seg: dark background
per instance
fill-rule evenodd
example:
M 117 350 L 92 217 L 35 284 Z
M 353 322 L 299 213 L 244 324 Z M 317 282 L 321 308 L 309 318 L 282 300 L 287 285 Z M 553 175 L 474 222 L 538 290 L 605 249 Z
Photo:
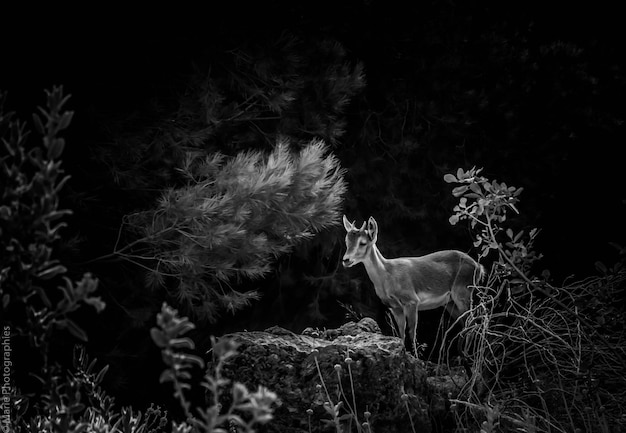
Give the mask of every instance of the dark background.
M 596 95 L 566 82 L 559 82 L 558 67 L 544 77 L 545 82 L 537 84 L 536 95 L 522 102 L 534 105 L 521 107 L 541 119 L 542 115 L 558 118 L 558 113 L 545 111 L 567 107 L 568 100 L 556 101 L 560 94 L 580 92 L 580 109 L 612 114 L 616 121 L 608 127 L 596 128 L 575 122 L 595 119 L 558 119 L 550 121 L 576 123 L 575 139 L 552 139 L 549 134 L 562 133 L 556 125 L 522 125 L 530 131 L 505 131 L 506 122 L 493 116 L 489 133 L 495 137 L 490 143 L 490 161 L 470 161 L 472 165 L 483 166 L 495 177 L 513 183 L 508 165 L 514 165 L 513 158 L 524 164 L 527 178 L 536 178 L 536 185 L 515 184 L 530 189 L 522 198 L 535 194 L 533 208 L 523 208 L 534 219 L 533 224 L 544 229 L 540 241 L 547 260 L 561 275 L 592 270 L 591 263 L 612 254 L 606 242 L 623 240 L 624 198 L 620 149 L 623 145 L 623 28 L 618 21 L 618 10 L 601 5 L 591 8 L 556 2 L 549 8 L 535 6 L 531 3 L 501 6 L 487 2 L 419 2 L 414 6 L 393 7 L 373 2 L 354 2 L 309 6 L 271 1 L 255 6 L 237 3 L 222 5 L 219 12 L 210 6 L 202 9 L 164 8 L 137 15 L 117 9 L 80 11 L 72 15 L 55 12 L 33 17 L 33 12 L 23 10 L 4 17 L 3 44 L 2 88 L 9 91 L 10 108 L 26 114 L 43 101 L 43 89 L 61 83 L 72 96 L 72 108 L 77 112 L 72 132 L 81 143 L 70 147 L 67 152 L 88 152 L 83 143 L 98 139 L 90 134 L 96 113 L 100 122 L 107 116 L 140 109 L 151 99 L 175 98 L 194 62 L 206 60 L 251 40 L 270 40 L 287 29 L 304 38 L 319 39 L 330 37 L 344 44 L 353 59 L 365 62 L 368 102 L 373 105 L 384 99 L 391 80 L 401 80 L 427 88 L 431 77 L 416 75 L 416 62 L 435 62 L 444 56 L 474 57 L 473 66 L 479 67 L 486 50 L 481 37 L 496 32 L 507 41 L 522 41 L 530 51 L 553 42 L 571 43 L 584 52 L 582 62 L 599 82 Z M 547 173 L 541 157 L 551 157 L 560 152 L 561 161 Z M 519 138 L 520 152 L 512 150 L 516 136 L 506 138 L 510 143 L 496 142 L 506 134 L 527 135 Z M 423 40 L 441 36 L 440 46 L 431 43 L 427 52 Z M 513 85 L 509 97 L 514 101 L 518 96 Z M 490 60 L 484 59 L 484 68 L 490 68 Z M 444 77 L 450 82 L 464 77 Z M 507 98 L 506 88 L 497 97 Z M 464 47 L 456 42 L 466 40 Z
M 333 149 L 348 170 L 349 193 L 346 199 L 346 214 L 360 222 L 373 214 L 379 222 L 382 253 L 388 256 L 419 254 L 445 248 L 457 248 L 471 252 L 471 238 L 463 227 L 450 227 L 447 222 L 454 202 L 442 174 L 475 165 L 485 168 L 484 175 L 523 188 L 517 228 L 541 227 L 537 248 L 545 256 L 536 273 L 549 268 L 557 285 L 572 273 L 580 278 L 595 273 L 594 261 L 610 264 L 618 257 L 608 242 L 626 242 L 623 166 L 624 126 L 624 27 L 617 9 L 597 5 L 592 9 L 563 2 L 546 9 L 526 2 L 514 5 L 491 2 L 419 2 L 409 7 L 362 1 L 302 4 L 274 1 L 251 6 L 243 3 L 207 4 L 198 9 L 164 8 L 139 13 L 113 8 L 58 12 L 10 11 L 3 19 L 0 88 L 9 91 L 8 107 L 25 119 L 45 100 L 43 90 L 59 83 L 73 96 L 68 107 L 76 112 L 63 162 L 71 178 L 66 206 L 76 209 L 69 231 L 82 237 L 84 259 L 110 251 L 114 220 L 99 220 L 78 204 L 125 207 L 123 194 L 97 188 L 106 175 L 93 161 L 93 146 L 101 145 L 103 131 L 126 116 L 152 112 L 155 103 L 172 110 L 195 67 L 206 68 L 227 58 L 229 50 L 255 43 L 270 43 L 286 31 L 307 42 L 329 39 L 342 43 L 351 62 L 363 61 L 367 85 L 346 112 L 347 124 L 343 142 Z M 263 283 L 267 296 L 247 312 L 204 329 L 208 333 L 261 328 L 277 324 L 300 332 L 305 326 L 332 326 L 341 323 L 345 312 L 335 301 L 352 302 L 347 288 L 318 288 L 316 301 L 322 317 L 311 315 L 310 287 L 301 282 L 302 275 L 310 274 L 305 258 L 295 255 L 288 285 L 293 293 L 277 291 L 273 280 Z M 112 343 L 105 338 L 99 351 L 110 363 L 123 365 L 130 350 L 149 351 L 144 332 L 151 322 L 147 320 Z M 90 268 L 101 280 L 104 292 L 133 269 L 96 264 Z M 414 103 L 414 128 L 398 139 L 405 120 L 397 107 Z M 341 255 L 342 228 L 324 234 L 322 242 L 333 242 L 330 257 Z M 365 118 L 373 112 L 384 125 L 382 136 L 373 133 Z M 383 322 L 381 308 L 370 298 L 362 309 Z M 340 271 L 346 279 L 368 281 L 363 270 Z M 149 318 L 161 302 L 156 294 L 146 294 Z M 389 193 L 396 194 L 403 206 L 381 204 Z M 132 373 L 110 386 L 125 389 Z M 406 153 L 397 147 L 410 142 L 416 147 Z M 109 325 L 93 325 L 95 333 Z M 107 321 L 115 322 L 114 311 Z

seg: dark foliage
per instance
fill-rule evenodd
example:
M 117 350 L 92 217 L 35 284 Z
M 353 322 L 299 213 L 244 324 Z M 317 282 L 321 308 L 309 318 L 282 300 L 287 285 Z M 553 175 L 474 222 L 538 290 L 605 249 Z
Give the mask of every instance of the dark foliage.
M 350 1 L 326 7 L 273 0 L 244 10 L 228 10 L 217 16 L 188 11 L 180 29 L 171 15 L 163 23 L 146 18 L 141 39 L 123 25 L 75 29 L 47 22 L 41 27 L 52 42 L 84 40 L 88 48 L 63 45 L 64 50 L 7 47 L 10 67 L 1 72 L 29 77 L 28 82 L 7 80 L 18 111 L 31 109 L 29 98 L 52 81 L 69 85 L 80 108 L 68 134 L 76 144 L 63 152 L 65 170 L 73 176 L 66 184 L 59 163 L 60 141 L 47 141 L 50 148 L 30 151 L 22 125 L 3 132 L 15 154 L 3 158 L 2 255 L 2 313 L 27 331 L 26 312 L 56 307 L 66 293 L 95 290 L 95 278 L 80 279 L 87 270 L 98 276 L 99 291 L 108 306 L 101 321 L 90 321 L 86 312 L 68 310 L 56 319 L 79 339 L 89 333 L 91 345 L 116 371 L 103 382 L 123 399 L 143 401 L 161 398 L 150 385 L 161 369 L 145 362 L 154 350 L 147 332 L 164 298 L 183 304 L 218 321 L 201 327 L 199 346 L 208 346 L 208 334 L 241 329 L 260 329 L 277 324 L 299 332 L 307 326 L 335 326 L 348 314 L 372 316 L 384 327 L 384 315 L 364 272 L 341 270 L 342 239 L 339 231 L 324 230 L 312 239 L 298 237 L 328 226 L 327 222 L 314 227 L 319 212 L 333 213 L 326 209 L 309 208 L 307 223 L 286 224 L 276 212 L 242 223 L 242 232 L 224 226 L 248 206 L 237 200 L 211 201 L 212 194 L 229 188 L 215 181 L 219 176 L 193 171 L 209 166 L 225 180 L 247 164 L 236 163 L 239 153 L 247 151 L 255 169 L 266 166 L 278 143 L 288 142 L 293 165 L 312 141 L 323 140 L 346 172 L 345 212 L 364 219 L 373 214 L 381 224 L 380 246 L 386 256 L 416 255 L 444 248 L 457 248 L 478 256 L 468 231 L 448 226 L 454 202 L 441 178 L 457 167 L 484 166 L 484 175 L 525 187 L 520 216 L 512 221 L 510 243 L 518 244 L 517 234 L 541 227 L 534 247 L 544 255 L 523 270 L 538 274 L 550 268 L 554 285 L 570 274 L 588 275 L 596 260 L 611 264 L 613 252 L 607 241 L 624 242 L 623 168 L 616 151 L 624 142 L 624 66 L 619 25 L 608 9 L 579 9 L 570 4 L 552 10 L 487 2 L 421 2 L 396 8 L 374 1 Z M 198 248 L 194 233 L 237 240 L 235 250 Z M 209 202 L 213 206 L 210 223 L 202 225 L 188 210 Z M 84 263 L 130 245 L 128 262 L 115 257 Z M 420 320 L 425 341 L 432 342 L 428 332 L 441 316 Z M 262 297 L 234 315 L 224 313 L 244 306 L 259 292 Z M 184 230 L 176 232 L 176 213 L 184 214 Z M 180 261 L 182 245 L 195 261 Z M 259 203 L 272 195 L 256 192 Z M 236 271 L 225 272 L 235 258 Z M 63 183 L 65 195 L 53 193 Z M 14 176 L 17 165 L 26 177 Z M 59 118 L 54 129 L 69 121 Z

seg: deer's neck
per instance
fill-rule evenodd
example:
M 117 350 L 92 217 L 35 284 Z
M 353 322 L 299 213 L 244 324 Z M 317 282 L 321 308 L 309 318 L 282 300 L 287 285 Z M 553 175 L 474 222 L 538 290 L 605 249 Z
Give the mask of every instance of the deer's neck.
M 376 289 L 382 289 L 384 282 L 388 275 L 385 265 L 387 261 L 374 243 L 364 263 L 367 272 Z

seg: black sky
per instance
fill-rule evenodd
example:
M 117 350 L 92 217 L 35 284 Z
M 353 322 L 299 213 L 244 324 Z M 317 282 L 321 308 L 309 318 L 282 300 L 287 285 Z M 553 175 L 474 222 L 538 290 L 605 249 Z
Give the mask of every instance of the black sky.
M 332 37 L 342 41 L 353 57 L 365 61 L 370 92 L 377 87 L 377 72 L 385 68 L 385 60 L 395 43 L 407 44 L 395 39 L 398 28 L 412 25 L 415 14 L 429 14 L 438 2 L 421 2 L 416 5 L 400 7 L 381 2 L 345 2 L 305 4 L 272 1 L 263 3 L 228 2 L 223 10 L 210 2 L 193 8 L 162 6 L 144 12 L 112 7 L 50 13 L 25 10 L 10 12 L 3 16 L 0 88 L 9 91 L 8 105 L 26 119 L 34 106 L 43 103 L 43 89 L 56 84 L 63 84 L 67 92 L 72 94 L 72 109 L 76 110 L 75 126 L 78 136 L 89 133 L 93 114 L 113 115 L 139 108 L 150 99 L 171 97 L 180 87 L 182 76 L 191 69 L 192 62 L 201 62 L 247 41 L 278 35 L 285 29 L 313 37 Z M 607 240 L 623 241 L 626 236 L 623 222 L 625 214 L 623 201 L 626 197 L 622 175 L 622 156 L 619 138 L 624 136 L 623 126 L 613 137 L 601 137 L 597 148 L 577 151 L 567 172 L 570 177 L 557 186 L 545 186 L 564 189 L 545 223 L 553 228 L 563 228 L 547 237 L 554 248 L 567 250 L 563 260 L 571 260 L 577 247 L 597 249 L 600 256 L 607 255 Z M 482 12 L 473 16 L 475 29 L 494 21 L 525 23 L 534 26 L 537 37 L 552 37 L 584 44 L 590 41 L 598 41 L 598 63 L 612 55 L 623 66 L 626 57 L 620 37 L 625 33 L 617 7 L 551 3 L 552 7 L 534 6 L 530 3 L 509 4 L 473 2 Z M 471 2 L 447 2 L 451 15 Z

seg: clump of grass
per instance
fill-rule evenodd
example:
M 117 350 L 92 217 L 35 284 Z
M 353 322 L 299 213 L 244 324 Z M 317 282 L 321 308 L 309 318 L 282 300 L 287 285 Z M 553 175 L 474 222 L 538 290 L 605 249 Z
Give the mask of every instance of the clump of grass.
M 538 230 L 514 232 L 506 227 L 508 210 L 516 212 L 520 189 L 480 177 L 480 168 L 466 171 L 459 169 L 456 175 L 446 175 L 446 181 L 461 184 L 452 191 L 460 199 L 450 223 L 468 220 L 482 258 L 495 257 L 487 283 L 476 290 L 478 301 L 464 316 L 466 326 L 457 337 L 463 344 L 463 354 L 472 362 L 471 377 L 456 399 L 450 400 L 459 426 L 479 425 L 482 432 L 500 431 L 565 432 L 579 431 L 608 433 L 613 427 L 626 428 L 624 408 L 626 401 L 626 350 L 622 342 L 626 339 L 624 301 L 626 274 L 622 266 L 602 267 L 604 275 L 557 287 L 549 283 L 547 272 L 538 277 L 532 274 L 533 264 L 542 257 L 532 249 Z
M 372 414 L 367 408 L 362 414 L 360 419 L 357 405 L 354 378 L 352 368 L 354 361 L 348 352 L 343 361 L 345 368 L 339 363 L 335 364 L 333 368 L 335 372 L 337 381 L 337 386 L 334 400 L 324 379 L 324 376 L 318 358 L 318 350 L 314 348 L 313 352 L 314 360 L 320 382 L 317 386 L 319 392 L 323 391 L 323 402 L 322 406 L 329 418 L 321 420 L 324 425 L 333 427 L 337 433 L 352 432 L 354 428 L 358 433 L 372 433 Z M 400 398 L 406 408 L 409 418 L 412 430 L 415 433 L 416 432 L 408 403 L 409 395 L 403 392 Z M 343 385 L 344 378 L 341 376 L 347 371 L 350 387 L 349 393 L 350 399 Z M 314 412 L 311 408 L 307 410 L 309 429 L 311 433 L 311 418 Z

